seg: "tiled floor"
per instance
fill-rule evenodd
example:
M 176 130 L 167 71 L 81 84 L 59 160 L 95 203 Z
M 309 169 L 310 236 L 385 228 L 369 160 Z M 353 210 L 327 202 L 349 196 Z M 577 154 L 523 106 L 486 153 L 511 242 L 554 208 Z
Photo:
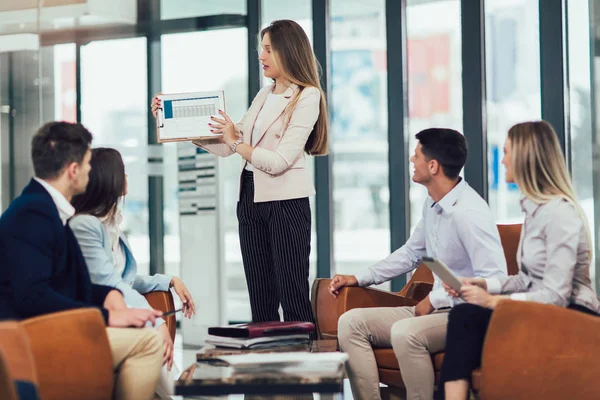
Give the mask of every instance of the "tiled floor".
M 185 349 L 182 344 L 182 338 L 179 332 L 177 332 L 174 348 L 174 364 L 178 370 L 177 375 L 196 361 L 196 352 L 200 348 L 196 347 L 195 348 L 186 346 Z M 353 400 L 349 383 L 346 379 L 344 385 L 344 400 Z M 244 400 L 244 395 L 232 395 L 227 397 L 228 400 Z M 184 398 L 180 396 L 172 396 L 172 400 L 183 400 Z M 193 399 L 217 399 L 213 397 L 197 397 Z M 315 395 L 313 400 L 319 400 L 321 396 Z M 286 400 L 291 399 L 291 397 L 286 397 Z M 218 399 L 225 399 L 225 397 L 221 397 Z

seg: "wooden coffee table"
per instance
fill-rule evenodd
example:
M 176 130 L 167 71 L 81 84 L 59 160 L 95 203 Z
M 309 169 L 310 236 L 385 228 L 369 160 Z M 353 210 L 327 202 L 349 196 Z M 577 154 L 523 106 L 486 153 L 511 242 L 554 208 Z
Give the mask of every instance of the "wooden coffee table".
M 325 373 L 321 371 L 295 370 L 292 374 L 285 371 L 258 371 L 250 373 L 237 373 L 217 358 L 222 355 L 283 351 L 287 352 L 292 351 L 331 352 L 337 351 L 337 340 L 317 340 L 307 344 L 290 346 L 273 349 L 250 350 L 225 349 L 208 346 L 202 349 L 197 355 L 197 362 L 185 370 L 175 384 L 175 394 L 181 396 L 222 396 L 234 394 L 257 395 L 263 396 L 282 395 L 308 395 L 314 393 L 322 394 L 321 398 L 343 397 L 343 382 L 345 371 L 342 365 L 339 370 Z

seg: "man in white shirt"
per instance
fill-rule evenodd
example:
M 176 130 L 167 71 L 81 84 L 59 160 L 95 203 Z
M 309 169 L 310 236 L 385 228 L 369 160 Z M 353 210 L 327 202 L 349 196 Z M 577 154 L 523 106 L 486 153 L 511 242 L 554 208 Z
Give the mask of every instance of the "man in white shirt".
M 426 186 L 429 195 L 423 207 L 422 218 L 406 244 L 386 258 L 356 276 L 336 275 L 331 281 L 330 292 L 335 297 L 343 286 L 367 286 L 384 282 L 418 268 L 422 256 L 430 256 L 443 260 L 458 277 L 505 277 L 507 269 L 498 231 L 488 205 L 459 175 L 467 159 L 467 146 L 463 135 L 451 129 L 432 128 L 419 132 L 416 136 L 419 142 L 411 161 L 414 165 L 413 181 Z M 393 347 L 406 388 L 408 400 L 433 398 L 435 376 L 430 354 L 444 350 L 448 311 L 456 301 L 445 293 L 441 280 L 434 275 L 434 285 L 430 294 L 415 307 L 353 309 L 342 315 L 338 323 L 338 337 L 341 348 L 349 354 L 348 371 L 354 398 L 369 400 L 380 399 L 378 371 L 372 347 Z

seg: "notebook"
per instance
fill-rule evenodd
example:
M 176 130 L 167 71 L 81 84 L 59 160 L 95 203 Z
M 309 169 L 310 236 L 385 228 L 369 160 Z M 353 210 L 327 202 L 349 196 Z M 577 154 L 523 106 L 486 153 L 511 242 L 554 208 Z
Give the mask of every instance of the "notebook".
M 271 336 L 291 335 L 304 334 L 309 334 L 315 332 L 315 325 L 309 322 L 293 321 L 276 321 L 272 322 L 254 323 L 232 325 L 217 327 L 211 327 L 207 330 L 209 335 L 235 338 L 243 338 L 248 339 Z

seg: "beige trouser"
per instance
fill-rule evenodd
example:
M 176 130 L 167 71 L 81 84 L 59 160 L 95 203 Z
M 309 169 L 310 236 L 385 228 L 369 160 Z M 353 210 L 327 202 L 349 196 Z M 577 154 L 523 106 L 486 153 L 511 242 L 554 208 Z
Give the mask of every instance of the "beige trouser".
M 371 308 L 353 309 L 343 314 L 338 321 L 338 335 L 340 346 L 349 356 L 347 371 L 350 381 L 354 398 L 358 400 L 380 400 L 378 371 L 372 347 L 387 348 L 392 347 L 398 360 L 402 377 L 406 387 L 407 400 L 429 400 L 433 399 L 435 376 L 430 354 L 441 351 L 445 348 L 448 312 L 438 311 L 426 316 L 416 317 L 414 307 L 400 307 L 396 308 Z
M 161 369 L 163 357 L 163 348 L 161 339 L 154 330 L 149 328 L 141 329 L 107 328 L 107 333 L 112 353 L 115 378 L 114 398 L 118 400 L 124 399 L 145 400 L 151 399 L 155 392 Z

